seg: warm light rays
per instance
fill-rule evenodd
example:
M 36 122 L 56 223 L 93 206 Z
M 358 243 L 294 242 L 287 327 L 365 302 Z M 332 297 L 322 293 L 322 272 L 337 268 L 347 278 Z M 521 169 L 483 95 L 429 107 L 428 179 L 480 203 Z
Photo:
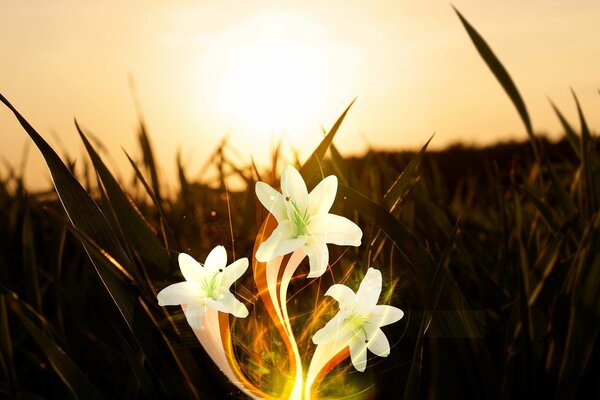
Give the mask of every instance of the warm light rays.
M 285 133 L 296 139 L 301 139 L 300 131 L 315 131 L 321 122 L 318 116 L 330 91 L 328 76 L 329 63 L 325 47 L 316 43 L 323 40 L 315 36 L 315 29 L 306 20 L 286 14 L 275 13 L 261 17 L 235 33 L 236 37 L 228 41 L 232 45 L 221 63 L 222 70 L 219 75 L 217 100 L 218 112 L 234 126 L 244 126 L 244 135 L 256 135 L 277 140 Z

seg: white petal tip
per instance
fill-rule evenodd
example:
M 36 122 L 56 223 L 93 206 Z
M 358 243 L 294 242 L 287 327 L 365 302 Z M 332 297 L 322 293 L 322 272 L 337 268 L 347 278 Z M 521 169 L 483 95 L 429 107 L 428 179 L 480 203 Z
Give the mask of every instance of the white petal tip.
M 246 318 L 249 314 L 249 313 L 248 309 L 244 307 L 244 309 L 242 310 L 237 311 L 234 315 L 235 317 L 240 318 Z
M 323 271 L 311 271 L 307 276 L 307 278 L 317 278 L 322 276 L 326 270 L 321 270 Z

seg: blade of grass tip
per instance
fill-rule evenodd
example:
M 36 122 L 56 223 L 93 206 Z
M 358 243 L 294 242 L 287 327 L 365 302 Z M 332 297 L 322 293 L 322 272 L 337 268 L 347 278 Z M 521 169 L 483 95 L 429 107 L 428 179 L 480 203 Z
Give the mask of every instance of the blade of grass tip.
M 582 156 L 581 149 L 581 141 L 579 137 L 573 128 L 561 112 L 553 102 L 549 100 L 551 105 L 553 109 L 560 121 L 565 133 L 567 139 L 572 148 L 581 161 Z
M 85 374 L 81 371 L 73 361 L 54 340 L 37 327 L 22 311 L 16 302 L 12 302 L 15 309 L 14 314 L 18 316 L 24 326 L 44 353 L 53 369 L 74 396 L 79 399 L 102 399 L 102 397 L 96 388 L 89 380 Z
M 36 145 L 42 154 L 50 171 L 53 182 L 59 198 L 72 224 L 91 238 L 106 252 L 128 270 L 132 270 L 133 266 L 103 213 L 94 201 L 70 172 L 53 149 L 25 119 L 4 96 L 0 94 L 0 99 L 13 113 L 21 125 Z M 113 279 L 110 272 L 91 260 L 98 274 L 128 325 L 132 328 L 131 294 L 120 281 Z
M 429 144 L 433 138 L 433 134 L 418 153 L 414 156 L 406 167 L 388 190 L 384 196 L 384 200 L 390 212 L 392 212 L 402 200 L 402 198 L 410 184 L 410 179 L 417 174 L 417 171 L 423 157 Z
M 158 171 L 152 147 L 145 123 L 142 118 L 140 120 L 140 125 L 138 137 L 140 145 L 142 151 L 143 161 L 150 175 L 153 189 L 158 201 L 161 201 L 162 197 L 161 198 L 160 184 L 158 176 Z
M 75 120 L 75 124 L 78 132 L 107 193 L 110 200 L 110 204 L 116 216 L 121 229 L 130 245 L 132 246 L 142 259 L 150 259 L 163 273 L 167 272 L 170 260 L 168 254 L 157 238 L 147 222 L 143 217 L 139 210 L 127 196 L 106 166 Z
M 167 251 L 176 248 L 176 241 L 171 230 L 166 224 L 166 219 L 161 205 L 158 198 L 153 191 L 147 182 L 142 173 L 136 164 L 126 151 L 123 148 L 123 151 L 128 159 L 133 168 L 137 178 L 142 184 L 148 194 L 152 200 L 158 212 L 161 219 L 161 223 L 163 236 L 163 240 Z
M 501 85 L 511 100 L 524 124 L 532 145 L 536 159 L 539 161 L 539 155 L 530 118 L 525 104 L 518 90 L 509 74 L 486 42 L 481 36 L 453 5 L 454 12 L 455 11 L 480 55 Z
M 350 103 L 334 124 L 327 135 L 325 137 L 302 166 L 300 172 L 306 181 L 313 179 L 319 175 L 321 162 L 334 137 L 339 129 L 346 115 L 356 100 L 355 97 Z

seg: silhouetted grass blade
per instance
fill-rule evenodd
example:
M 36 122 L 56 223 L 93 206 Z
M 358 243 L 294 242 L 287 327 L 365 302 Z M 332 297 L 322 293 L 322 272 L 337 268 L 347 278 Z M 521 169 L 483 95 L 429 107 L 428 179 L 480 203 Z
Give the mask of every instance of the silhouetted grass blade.
M 585 207 L 582 207 L 586 217 L 588 217 L 598 209 L 598 198 L 599 194 L 597 192 L 600 169 L 598 157 L 590 131 L 577 96 L 572 92 L 577 108 L 581 130 L 581 143 L 582 165 L 584 180 L 583 193 L 587 193 L 588 201 L 584 202 Z
M 77 129 L 95 168 L 102 182 L 110 200 L 110 203 L 117 218 L 120 228 L 127 238 L 129 243 L 134 249 L 142 260 L 150 260 L 161 271 L 163 275 L 167 273 L 170 260 L 167 252 L 156 237 L 154 233 L 137 208 L 124 192 L 118 183 L 75 121 Z
M 533 146 L 537 159 L 537 150 L 531 121 L 524 102 L 518 90 L 509 74 L 483 38 L 462 15 L 457 9 L 453 7 L 461 21 L 477 50 L 505 91 L 515 106 L 524 124 Z
M 15 115 L 22 126 L 34 142 L 42 154 L 50 170 L 54 185 L 65 210 L 71 222 L 92 239 L 103 249 L 114 258 L 126 269 L 131 270 L 131 262 L 125 252 L 98 206 L 68 170 L 56 153 L 47 143 L 8 101 L 5 97 L 0 94 L 0 99 Z M 107 275 L 111 273 L 100 266 L 94 264 L 100 277 L 128 324 L 131 324 L 132 314 L 131 306 L 132 302 L 124 286 Z
M 550 103 L 554 111 L 557 115 L 565 132 L 566 137 L 569 143 L 576 154 L 581 160 L 582 155 L 581 150 L 582 146 L 581 145 L 581 140 L 573 128 L 561 112 L 550 99 Z
M 146 126 L 142 119 L 140 122 L 139 138 L 140 144 L 142 151 L 144 164 L 147 168 L 150 174 L 153 190 L 156 197 L 159 202 L 161 201 L 162 197 L 161 198 L 160 185 L 158 175 L 158 171 L 154 155 L 150 141 L 147 131 Z
M 433 135 L 425 144 L 418 153 L 414 156 L 406 167 L 390 188 L 389 188 L 384 197 L 389 210 L 391 213 L 402 200 L 407 188 L 411 185 L 411 180 L 417 173 L 418 168 L 427 148 L 433 137 Z
M 303 165 L 300 172 L 307 183 L 312 181 L 318 176 L 322 176 L 321 162 L 327 151 L 335 135 L 339 129 L 346 115 L 354 103 L 356 99 L 354 99 L 336 121 L 328 133 L 311 155 Z
M 159 199 L 155 193 L 147 182 L 142 173 L 137 165 L 125 150 L 124 152 L 135 172 L 137 178 L 142 184 L 148 195 L 152 200 L 156 208 L 159 213 L 161 220 L 161 227 L 163 238 L 164 244 L 167 251 L 171 250 L 176 248 L 176 242 L 170 229 L 166 224 L 166 220 L 164 212 L 161 204 Z
M 557 393 L 557 398 L 574 398 L 577 393 L 579 383 L 586 370 L 589 362 L 594 353 L 594 348 L 600 335 L 600 310 L 598 306 L 600 299 L 600 254 L 597 249 L 600 248 L 600 212 L 596 212 L 589 222 L 578 245 L 578 249 L 571 266 L 571 270 L 574 274 L 574 284 L 570 287 L 571 301 L 568 317 L 569 318 L 567 336 L 561 364 L 558 376 Z

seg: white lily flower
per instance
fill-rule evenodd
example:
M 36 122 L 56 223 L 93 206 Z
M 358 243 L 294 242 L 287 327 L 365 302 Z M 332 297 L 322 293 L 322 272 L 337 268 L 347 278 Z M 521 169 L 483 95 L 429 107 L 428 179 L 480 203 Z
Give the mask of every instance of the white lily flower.
M 247 258 L 240 259 L 227 266 L 227 255 L 224 246 L 217 246 L 209 253 L 203 266 L 188 254 L 180 253 L 178 257 L 179 266 L 186 281 L 173 284 L 160 291 L 157 296 L 159 305 L 163 306 L 170 305 L 187 305 L 185 312 L 186 319 L 192 328 L 202 328 L 202 323 L 208 307 L 218 311 L 231 314 L 237 317 L 244 318 L 249 314 L 245 305 L 235 298 L 229 290 L 230 286 L 247 270 L 249 262 Z
M 381 271 L 369 268 L 356 293 L 347 286 L 340 284 L 333 284 L 325 294 L 334 298 L 339 304 L 340 310 L 325 326 L 315 333 L 312 339 L 315 344 L 320 345 L 342 344 L 342 348 L 349 347 L 351 360 L 355 368 L 362 373 L 365 369 L 367 362 L 367 349 L 378 356 L 387 357 L 390 352 L 390 346 L 386 336 L 380 328 L 400 320 L 404 314 L 401 309 L 388 305 L 377 305 L 381 291 L 382 283 Z
M 310 267 L 309 278 L 319 277 L 325 272 L 329 259 L 328 244 L 359 246 L 361 244 L 362 232 L 358 226 L 347 218 L 329 213 L 335 199 L 338 182 L 336 176 L 331 175 L 323 179 L 309 194 L 303 178 L 297 170 L 291 166 L 286 166 L 282 172 L 281 181 L 282 194 L 264 182 L 257 182 L 255 190 L 258 198 L 263 205 L 276 218 L 278 225 L 269 238 L 260 245 L 256 253 L 257 260 L 267 262 L 275 258 L 293 252 L 301 247 L 309 258 Z

